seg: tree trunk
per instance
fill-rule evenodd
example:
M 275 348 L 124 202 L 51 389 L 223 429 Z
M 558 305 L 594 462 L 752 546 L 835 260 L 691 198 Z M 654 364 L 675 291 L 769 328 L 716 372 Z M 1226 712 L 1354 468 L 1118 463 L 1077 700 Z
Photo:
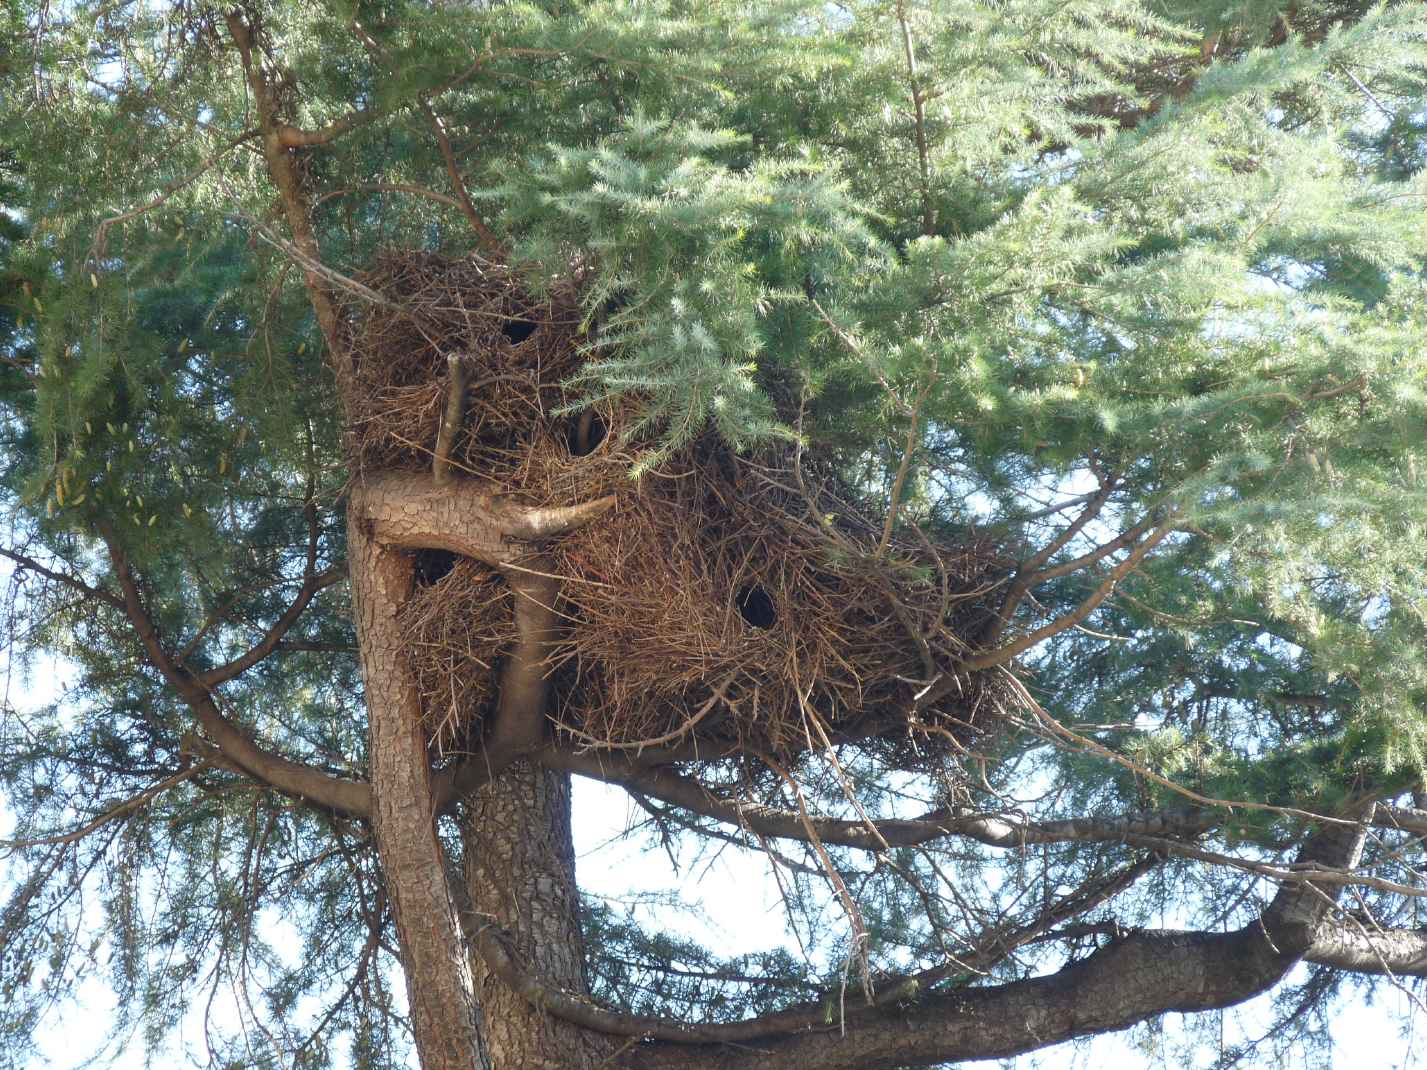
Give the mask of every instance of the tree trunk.
M 368 522 L 354 514 L 349 522 L 349 566 L 369 718 L 373 832 L 395 918 L 415 1037 L 422 1070 L 485 1070 L 490 1064 L 483 1047 L 479 1013 L 470 971 L 446 879 L 443 853 L 436 836 L 428 758 L 419 697 L 407 660 L 405 639 L 398 623 L 398 611 L 412 591 L 413 571 L 409 555 L 371 539 Z
M 459 817 L 465 854 L 465 880 L 476 925 L 492 920 L 515 939 L 512 954 L 545 984 L 578 996 L 588 994 L 571 833 L 570 776 L 520 761 L 493 783 L 484 786 L 461 808 Z M 472 963 L 478 996 L 486 1018 L 486 1040 L 494 1070 L 592 1070 L 610 1056 L 618 1038 L 597 1034 L 548 1015 L 505 986 L 473 952 Z

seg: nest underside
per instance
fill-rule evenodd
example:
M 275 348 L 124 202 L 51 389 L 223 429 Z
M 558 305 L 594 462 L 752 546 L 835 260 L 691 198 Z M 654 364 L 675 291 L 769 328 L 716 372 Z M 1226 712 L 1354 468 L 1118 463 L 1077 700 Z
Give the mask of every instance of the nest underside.
M 571 505 L 614 494 L 617 505 L 598 520 L 542 549 L 562 579 L 563 637 L 549 660 L 555 730 L 591 748 L 705 740 L 714 754 L 734 745 L 783 756 L 854 739 L 889 740 L 913 756 L 960 747 L 991 727 L 1011 696 L 1003 675 L 949 669 L 987 619 L 1008 564 L 988 542 L 939 546 L 922 539 L 881 541 L 881 530 L 833 480 L 783 445 L 740 456 L 708 434 L 633 480 L 629 474 L 645 448 L 626 432 L 638 416 L 638 399 L 566 412 L 579 398 L 565 383 L 589 361 L 573 286 L 537 298 L 504 267 L 401 253 L 384 257 L 362 281 L 403 309 L 399 317 L 379 309 L 355 316 L 351 451 L 358 470 L 428 469 L 447 393 L 447 355 L 463 353 L 471 386 L 465 419 L 451 456 L 455 466 L 533 505 Z M 499 666 L 514 639 L 514 597 L 499 572 L 471 559 L 419 562 L 417 590 L 402 612 L 432 743 L 445 753 L 474 749 L 494 707 Z M 925 705 L 917 698 L 932 684 L 941 697 Z

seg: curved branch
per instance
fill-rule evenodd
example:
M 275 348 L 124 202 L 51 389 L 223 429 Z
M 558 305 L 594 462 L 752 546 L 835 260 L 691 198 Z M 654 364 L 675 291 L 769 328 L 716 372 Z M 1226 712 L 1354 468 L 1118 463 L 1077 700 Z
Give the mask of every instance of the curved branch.
M 1107 479 L 1098 490 L 1088 497 L 1085 507 L 1066 527 L 1038 552 L 1020 563 L 1015 571 L 1015 578 L 1002 600 L 986 637 L 986 641 L 995 642 L 1008 624 L 1015 611 L 1038 580 L 1040 571 L 1054 555 L 1071 542 L 1080 531 L 1100 514 L 1115 489 L 1115 484 Z
M 611 510 L 617 499 L 612 495 L 568 507 L 534 507 L 521 504 L 499 493 L 495 487 L 466 478 L 440 485 L 431 472 L 378 472 L 352 486 L 351 515 L 369 528 L 375 541 L 405 549 L 440 549 L 467 556 L 496 567 L 513 566 L 527 550 L 518 543 L 542 540 L 571 532 Z
M 1073 1038 L 1121 1029 L 1168 1011 L 1191 1012 L 1235 1005 L 1275 985 L 1315 943 L 1316 933 L 1333 908 L 1333 892 L 1311 885 L 1282 888 L 1267 910 L 1252 923 L 1232 933 L 1136 931 L 1051 975 L 1007 984 L 924 995 L 911 991 L 905 1001 L 893 1005 L 851 1008 L 833 1031 L 811 1030 L 759 1041 L 758 1070 L 876 1070 L 1010 1056 Z M 713 1046 L 655 1043 L 636 1049 L 629 1062 L 642 1070 L 719 1070 L 747 1064 L 748 1055 Z M 1299 856 L 1299 863 L 1350 869 L 1358 863 L 1363 841 L 1362 830 L 1334 825 L 1311 836 Z
M 221 665 L 195 675 L 194 680 L 202 687 L 211 689 L 237 677 L 263 660 L 279 648 L 283 639 L 304 612 L 317 593 L 346 579 L 346 567 L 335 567 L 318 573 L 308 575 L 290 606 L 271 626 L 260 641 L 243 654 Z
M 0 555 L 14 562 L 19 568 L 66 585 L 90 598 L 94 598 L 122 611 L 124 607 L 124 600 L 111 592 L 96 588 L 75 576 L 48 568 L 32 558 L 0 546 Z
M 960 835 L 997 848 L 1018 848 L 1026 845 L 1077 842 L 1123 842 L 1133 837 L 1164 837 L 1174 835 L 1196 835 L 1217 826 L 1224 817 L 1197 809 L 1150 811 L 1115 817 L 1036 822 L 1014 813 L 953 815 L 947 808 L 938 808 L 912 819 L 868 821 L 802 815 L 797 812 L 718 796 L 694 779 L 666 768 L 649 768 L 621 756 L 601 756 L 549 746 L 535 756 L 545 766 L 625 787 L 642 795 L 769 837 L 810 842 L 808 822 L 823 843 L 876 852 L 891 846 L 909 846 Z
M 141 808 L 163 792 L 198 775 L 209 767 L 209 763 L 200 761 L 184 768 L 128 799 L 121 802 L 84 824 L 67 832 L 51 834 L 29 839 L 0 840 L 0 849 L 10 850 L 75 843 L 107 824 Z
M 1152 532 L 1136 545 L 1121 563 L 1111 570 L 1099 587 L 1075 609 L 1003 646 L 964 659 L 958 667 L 963 671 L 974 671 L 1005 664 L 1047 639 L 1081 623 L 1113 592 L 1118 583 L 1173 531 L 1177 516 L 1172 510 L 1169 516 Z
M 204 731 L 218 747 L 225 758 L 245 774 L 284 794 L 351 816 L 367 817 L 371 806 L 370 788 L 367 782 L 338 777 L 264 749 L 220 711 L 211 691 L 187 670 L 176 664 L 166 651 L 152 617 L 144 603 L 137 582 L 126 557 L 110 531 L 100 530 L 122 591 L 125 612 L 150 661 L 193 712 Z

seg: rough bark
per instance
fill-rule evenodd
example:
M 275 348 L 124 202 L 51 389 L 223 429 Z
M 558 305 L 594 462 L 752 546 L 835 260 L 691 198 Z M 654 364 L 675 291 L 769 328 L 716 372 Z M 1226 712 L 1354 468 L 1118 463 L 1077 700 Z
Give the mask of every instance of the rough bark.
M 522 762 L 508 769 L 499 782 L 484 786 L 462 808 L 459 818 L 465 852 L 465 882 L 474 924 L 496 923 L 512 941 L 509 950 L 548 983 L 576 996 L 587 995 L 583 941 L 579 925 L 570 811 L 569 776 Z M 487 1021 L 486 1041 L 495 1070 L 592 1070 L 610 1056 L 617 1040 L 564 1021 L 535 1007 L 496 977 L 478 953 L 471 954 L 478 996 Z
M 1373 922 L 1348 920 L 1329 923 L 1320 927 L 1313 944 L 1305 955 L 1307 961 L 1349 971 L 1387 976 L 1427 977 L 1427 929 L 1380 929 Z
M 408 555 L 373 540 L 360 516 L 349 524 L 349 556 L 354 606 L 369 717 L 373 831 L 395 917 L 417 1047 L 423 1070 L 469 1070 L 490 1065 L 484 1051 L 472 978 L 447 884 L 443 852 L 437 839 L 426 739 L 422 728 L 420 698 L 407 662 L 405 641 L 397 613 L 412 589 L 413 571 Z
M 413 571 L 406 549 L 446 549 L 501 567 L 516 594 L 517 640 L 503 667 L 494 741 L 484 756 L 490 779 L 544 739 L 545 661 L 556 634 L 557 583 L 528 544 L 589 520 L 610 507 L 610 499 L 568 509 L 533 509 L 519 505 L 468 479 L 437 483 L 433 474 L 394 472 L 370 476 L 353 486 L 349 507 L 349 559 L 369 712 L 374 834 L 394 906 L 418 1049 L 426 1070 L 493 1065 L 503 1070 L 574 1065 L 572 1052 L 602 1050 L 603 1038 L 561 1023 L 542 1027 L 529 1005 L 481 971 L 478 995 L 451 893 L 462 898 L 462 908 L 500 921 L 544 971 L 583 992 L 582 955 L 575 909 L 567 775 L 529 769 L 508 775 L 478 791 L 465 810 L 466 888 L 452 889 L 434 823 L 438 809 L 417 691 L 397 613 L 412 591 Z

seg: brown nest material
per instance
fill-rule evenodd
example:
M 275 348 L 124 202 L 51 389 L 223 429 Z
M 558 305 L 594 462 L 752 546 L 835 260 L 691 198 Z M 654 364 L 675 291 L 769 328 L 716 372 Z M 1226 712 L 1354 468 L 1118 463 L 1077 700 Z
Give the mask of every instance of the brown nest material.
M 564 385 L 588 358 L 573 293 L 536 298 L 507 270 L 484 262 L 405 254 L 387 256 L 362 280 L 404 311 L 363 309 L 354 319 L 356 370 L 352 451 L 359 469 L 428 469 L 445 395 L 448 354 L 467 353 L 472 390 L 453 463 L 537 505 L 569 505 L 614 493 L 615 510 L 547 549 L 564 581 L 561 611 L 569 625 L 552 662 L 557 730 L 592 748 L 698 738 L 716 755 L 733 743 L 784 756 L 849 740 L 893 742 L 911 754 L 960 747 L 991 726 L 1010 691 L 998 673 L 954 675 L 949 667 L 986 617 L 1008 563 L 985 541 L 949 546 L 897 539 L 878 554 L 881 529 L 786 446 L 740 457 L 708 434 L 634 481 L 628 475 L 642 449 L 625 433 L 639 411 L 634 401 L 563 416 L 559 410 L 578 400 Z M 499 574 L 473 561 L 441 561 L 437 555 L 404 612 L 433 742 L 444 750 L 473 746 L 494 700 L 496 667 L 513 634 L 511 596 Z M 917 700 L 934 680 L 935 701 Z

